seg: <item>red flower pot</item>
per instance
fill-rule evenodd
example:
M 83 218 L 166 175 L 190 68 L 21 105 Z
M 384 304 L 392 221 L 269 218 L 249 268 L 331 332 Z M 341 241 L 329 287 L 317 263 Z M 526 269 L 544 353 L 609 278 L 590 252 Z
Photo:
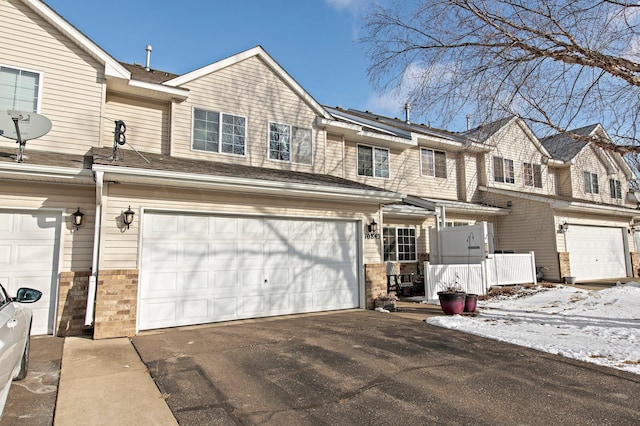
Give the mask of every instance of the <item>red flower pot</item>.
M 439 292 L 438 294 L 441 308 L 445 314 L 450 315 L 461 314 L 464 310 L 466 297 L 466 293 L 462 292 Z
M 466 297 L 465 301 L 464 312 L 474 312 L 476 309 L 477 304 L 478 296 L 477 294 L 467 294 Z

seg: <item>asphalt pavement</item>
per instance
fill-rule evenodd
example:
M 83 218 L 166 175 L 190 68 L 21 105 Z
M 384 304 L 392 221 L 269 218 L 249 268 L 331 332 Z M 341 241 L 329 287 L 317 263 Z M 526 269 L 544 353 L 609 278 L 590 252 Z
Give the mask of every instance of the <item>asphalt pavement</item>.
M 25 380 L 13 383 L 0 425 L 168 425 L 237 424 L 298 425 L 313 424 L 358 425 L 407 424 L 541 425 L 554 424 L 640 425 L 640 376 L 426 324 L 425 317 L 442 314 L 437 306 L 399 301 L 399 312 L 391 314 L 354 310 L 243 321 L 145 332 L 135 337 L 94 341 L 84 338 L 33 337 L 29 374 Z

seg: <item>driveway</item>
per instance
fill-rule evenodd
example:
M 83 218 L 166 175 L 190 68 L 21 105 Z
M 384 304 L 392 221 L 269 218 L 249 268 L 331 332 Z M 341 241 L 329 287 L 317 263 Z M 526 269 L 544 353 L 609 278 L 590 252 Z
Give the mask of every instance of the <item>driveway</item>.
M 324 314 L 288 317 L 158 331 L 133 337 L 132 341 L 159 387 L 177 420 L 183 425 L 215 424 L 272 425 L 352 424 L 371 425 L 405 424 L 409 425 L 442 424 L 504 425 L 595 424 L 640 425 L 640 376 L 589 364 L 429 325 L 411 318 L 371 311 L 355 310 Z

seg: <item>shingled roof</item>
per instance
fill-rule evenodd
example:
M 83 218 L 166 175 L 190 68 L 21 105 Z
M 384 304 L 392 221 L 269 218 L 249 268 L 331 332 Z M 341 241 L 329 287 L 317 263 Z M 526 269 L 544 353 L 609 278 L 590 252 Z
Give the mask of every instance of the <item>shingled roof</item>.
M 588 142 L 581 140 L 577 140 L 566 134 L 560 133 L 541 139 L 542 144 L 553 157 L 565 161 L 569 161 L 575 157 L 588 143 Z M 581 136 L 590 136 L 599 124 L 593 124 L 588 126 L 568 131 Z
M 149 162 L 143 160 L 140 155 L 133 151 L 120 149 L 117 161 L 112 161 L 113 148 L 93 148 L 93 164 L 115 166 L 124 168 L 143 169 L 170 172 L 225 177 L 233 177 L 285 183 L 292 183 L 333 187 L 338 188 L 384 192 L 388 192 L 379 188 L 334 176 L 242 165 L 225 163 L 206 160 L 199 160 L 174 157 L 156 154 L 141 153 Z
M 119 63 L 128 70 L 131 74 L 131 79 L 150 83 L 159 84 L 163 83 L 174 78 L 178 77 L 180 75 L 158 70 L 152 69 L 147 71 L 144 66 L 137 64 L 129 64 L 121 62 Z

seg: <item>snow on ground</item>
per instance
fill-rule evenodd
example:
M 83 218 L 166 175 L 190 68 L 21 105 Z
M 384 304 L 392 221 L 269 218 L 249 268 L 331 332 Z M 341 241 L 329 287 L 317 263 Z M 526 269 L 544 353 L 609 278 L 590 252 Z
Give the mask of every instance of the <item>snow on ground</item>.
M 539 287 L 532 291 L 509 296 L 499 296 L 486 301 L 478 301 L 479 316 L 440 316 L 428 318 L 427 323 L 519 345 L 584 361 L 640 374 L 640 282 L 631 282 L 600 290 L 587 290 L 560 285 L 548 289 Z

